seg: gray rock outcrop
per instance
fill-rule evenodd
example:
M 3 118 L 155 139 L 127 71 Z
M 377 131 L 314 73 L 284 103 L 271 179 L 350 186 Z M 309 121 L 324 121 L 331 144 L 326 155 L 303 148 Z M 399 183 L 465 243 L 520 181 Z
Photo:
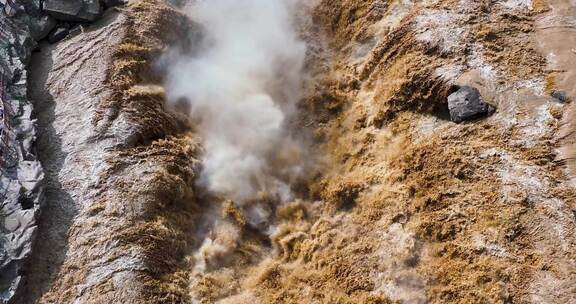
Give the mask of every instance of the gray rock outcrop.
M 47 38 L 52 44 L 63 39 L 70 33 L 71 22 L 94 22 L 102 13 L 102 5 L 99 0 L 0 0 L 0 303 L 13 303 L 26 282 L 25 265 L 31 254 L 37 230 L 37 222 L 44 199 L 43 189 L 44 171 L 35 153 L 36 129 L 36 122 L 32 115 L 34 106 L 27 98 L 27 68 L 32 52 L 37 46 L 37 41 Z
M 20 10 L 12 17 L 0 12 L 0 303 L 9 303 L 24 283 L 23 268 L 31 252 L 37 229 L 36 221 L 39 215 L 43 198 L 42 183 L 44 175 L 40 162 L 36 158 L 34 146 L 36 136 L 35 121 L 32 116 L 32 105 L 27 98 L 27 74 L 26 67 L 36 43 L 34 38 L 43 36 L 50 23 L 49 19 L 27 14 Z M 36 24 L 34 30 L 29 24 Z

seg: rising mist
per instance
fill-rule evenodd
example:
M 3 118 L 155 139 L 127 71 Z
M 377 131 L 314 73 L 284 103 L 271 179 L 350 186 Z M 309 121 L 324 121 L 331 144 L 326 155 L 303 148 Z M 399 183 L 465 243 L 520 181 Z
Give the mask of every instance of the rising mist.
M 299 39 L 293 23 L 295 4 L 288 0 L 212 0 L 199 2 L 191 7 L 190 17 L 202 26 L 203 38 L 197 45 L 193 54 L 182 55 L 177 58 L 169 69 L 167 88 L 169 101 L 173 104 L 186 103 L 188 112 L 204 142 L 205 152 L 203 162 L 204 166 L 200 180 L 201 185 L 213 193 L 226 196 L 240 204 L 260 192 L 268 192 L 288 200 L 290 193 L 287 180 L 300 172 L 299 147 L 286 130 L 285 124 L 301 94 L 301 78 L 306 48 L 304 43 Z

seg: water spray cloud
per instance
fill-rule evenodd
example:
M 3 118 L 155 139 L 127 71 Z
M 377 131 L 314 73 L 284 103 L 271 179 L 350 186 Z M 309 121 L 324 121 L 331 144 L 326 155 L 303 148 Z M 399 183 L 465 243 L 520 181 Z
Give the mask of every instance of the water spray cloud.
M 289 0 L 211 0 L 197 2 L 191 9 L 191 18 L 203 26 L 203 40 L 193 54 L 180 56 L 169 69 L 167 86 L 169 102 L 177 103 L 183 100 L 188 104 L 189 113 L 204 141 L 205 153 L 201 183 L 209 190 L 241 202 L 262 191 L 280 194 L 286 191 L 287 185 L 277 173 L 298 171 L 298 161 L 287 160 L 287 152 L 296 146 L 285 129 L 286 120 L 300 96 L 301 77 L 305 54 L 305 45 L 299 39 L 293 23 L 295 4 Z

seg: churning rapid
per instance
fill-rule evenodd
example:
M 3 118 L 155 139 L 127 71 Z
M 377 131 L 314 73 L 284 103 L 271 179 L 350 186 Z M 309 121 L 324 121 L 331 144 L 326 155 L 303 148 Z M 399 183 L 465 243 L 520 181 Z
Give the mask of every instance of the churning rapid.
M 205 239 L 194 255 L 194 273 L 192 283 L 192 299 L 203 298 L 197 293 L 205 272 L 217 270 L 230 264 L 238 250 L 241 242 L 248 242 L 244 225 L 269 239 L 274 234 L 275 226 L 273 219 L 277 204 L 287 203 L 293 199 L 291 183 L 299 177 L 303 169 L 302 154 L 303 147 L 288 129 L 287 120 L 295 113 L 296 103 L 302 98 L 302 78 L 306 49 L 305 43 L 299 39 L 294 22 L 296 2 L 291 0 L 274 1 L 264 0 L 217 0 L 198 2 L 190 8 L 190 18 L 200 26 L 200 41 L 188 54 L 180 54 L 168 59 L 170 63 L 166 87 L 168 100 L 176 110 L 186 111 L 203 143 L 202 168 L 198 186 L 209 193 L 210 206 L 205 210 L 196 237 Z M 221 214 L 227 208 L 237 210 L 237 218 L 231 218 Z M 190 34 L 198 41 L 196 31 Z
M 576 3 L 565 0 L 429 0 L 126 0 L 0 0 L 0 101 L 2 152 L 18 145 L 17 156 L 0 163 L 0 187 L 5 197 L 0 210 L 0 303 L 46 304 L 51 303 L 206 303 L 231 304 L 284 303 L 377 304 L 400 303 L 576 303 L 576 118 L 576 49 Z
M 211 1 L 200 1 L 190 8 L 191 19 L 200 24 L 202 40 L 192 53 L 182 55 L 172 61 L 168 76 L 167 89 L 169 102 L 187 110 L 204 142 L 203 168 L 200 184 L 216 194 L 223 195 L 239 204 L 260 192 L 265 192 L 279 196 L 283 202 L 291 198 L 289 181 L 299 174 L 301 169 L 299 144 L 293 140 L 285 125 L 287 117 L 292 114 L 296 103 L 301 97 L 302 71 L 306 48 L 304 43 L 298 38 L 293 21 L 295 1 L 289 0 L 276 1 L 262 0 L 215 0 Z

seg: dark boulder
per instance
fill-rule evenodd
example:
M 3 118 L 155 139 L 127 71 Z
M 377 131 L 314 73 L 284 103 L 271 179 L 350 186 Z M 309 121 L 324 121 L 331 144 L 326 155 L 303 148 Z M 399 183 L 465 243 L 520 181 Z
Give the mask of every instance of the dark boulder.
M 45 0 L 43 4 L 43 10 L 47 13 L 51 15 L 60 20 L 71 21 L 77 21 L 78 17 L 83 7 L 83 2 L 78 0 Z
M 83 10 L 79 16 L 81 18 L 88 21 L 92 22 L 98 19 L 101 15 L 103 11 L 103 9 L 101 5 L 99 0 L 85 0 L 83 1 L 84 5 Z
M 55 18 L 64 21 L 87 22 L 92 22 L 98 19 L 102 12 L 102 7 L 99 0 L 44 0 L 43 10 Z
M 48 38 L 49 43 L 55 43 L 60 41 L 67 37 L 69 35 L 69 31 L 68 27 L 64 26 L 59 26 L 56 28 L 49 34 L 47 40 Z
M 564 91 L 558 91 L 554 90 L 553 92 L 552 90 L 551 96 L 557 100 L 558 101 L 562 103 L 564 103 L 568 101 L 568 96 L 566 92 Z
M 463 121 L 491 115 L 496 110 L 491 106 L 485 102 L 477 89 L 469 86 L 462 86 L 455 92 L 448 96 L 448 106 L 451 120 L 458 123 Z
M 55 19 L 50 16 L 46 15 L 42 15 L 35 17 L 30 17 L 26 20 L 30 30 L 31 35 L 34 40 L 39 41 L 48 36 L 48 35 L 55 27 L 57 23 Z
M 109 8 L 124 5 L 125 3 L 125 1 L 123 0 L 102 0 L 102 2 L 106 8 Z

